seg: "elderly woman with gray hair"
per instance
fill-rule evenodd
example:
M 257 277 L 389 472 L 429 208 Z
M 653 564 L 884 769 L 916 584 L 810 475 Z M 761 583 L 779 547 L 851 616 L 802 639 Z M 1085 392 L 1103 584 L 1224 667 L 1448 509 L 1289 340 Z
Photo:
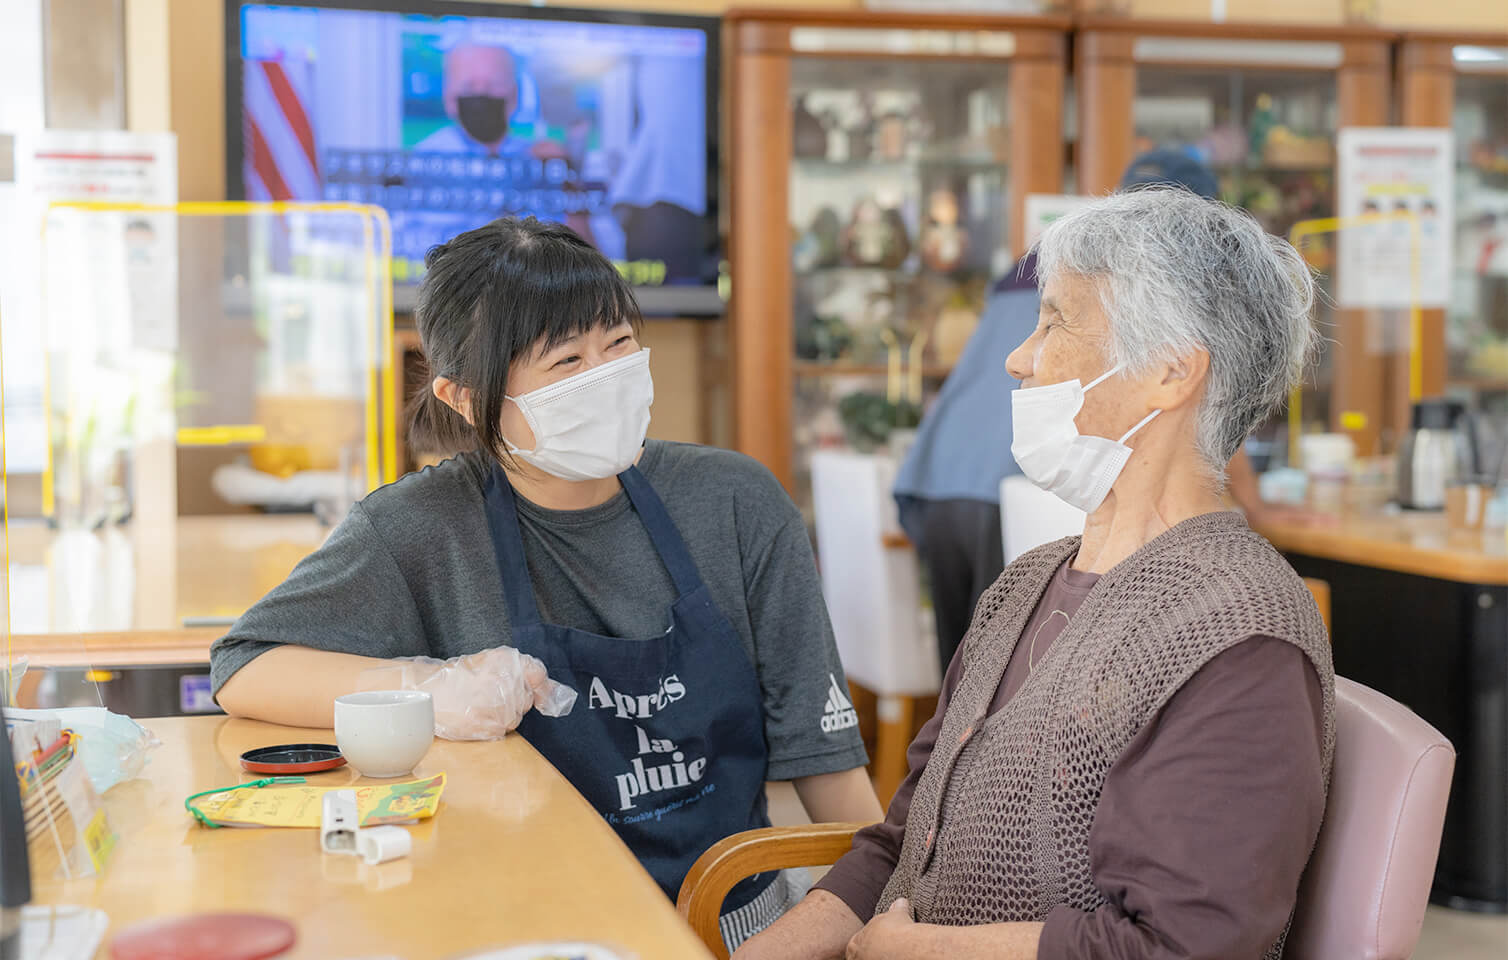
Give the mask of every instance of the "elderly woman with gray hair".
M 1297 381 L 1313 349 L 1313 280 L 1298 253 L 1237 209 L 1165 187 L 1114 194 L 1052 224 L 1037 247 L 1043 299 L 1038 327 L 1005 363 L 1023 385 L 1011 397 L 1017 458 L 1028 478 L 1088 512 L 1084 534 L 1039 547 L 1013 562 L 979 602 L 970 631 L 947 673 L 938 710 L 909 749 L 911 771 L 882 823 L 860 832 L 851 851 L 801 904 L 739 952 L 738 958 L 1043 958 L 1275 958 L 1281 955 L 1299 884 L 1323 817 L 1334 738 L 1333 670 L 1326 634 L 1312 597 L 1287 563 L 1220 500 L 1224 465 Z

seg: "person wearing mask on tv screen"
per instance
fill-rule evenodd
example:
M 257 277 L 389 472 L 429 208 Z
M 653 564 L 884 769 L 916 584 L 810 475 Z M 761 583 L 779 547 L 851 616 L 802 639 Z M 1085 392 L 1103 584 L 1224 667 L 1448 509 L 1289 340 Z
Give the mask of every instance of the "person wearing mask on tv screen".
M 488 156 L 532 156 L 532 144 L 518 138 L 510 138 L 510 125 L 519 108 L 522 83 L 517 59 L 507 47 L 481 43 L 466 39 L 451 47 L 443 56 L 442 93 L 445 110 L 451 122 L 420 141 L 414 149 L 419 152 L 452 153 Z
M 539 124 L 538 87 L 514 51 L 496 41 L 483 27 L 469 27 L 447 37 L 441 77 L 442 99 L 449 122 L 414 145 L 413 152 L 566 163 L 570 160 L 565 145 L 552 140 L 517 136 L 512 129 L 519 122 Z M 489 216 L 514 213 L 564 223 L 590 242 L 594 241 L 589 217 L 582 213 L 537 208 L 522 210 L 491 210 L 481 214 L 417 211 L 394 218 L 395 233 L 417 228 L 427 244 L 447 240 Z M 511 170 L 505 183 L 488 179 L 475 184 L 489 190 L 502 186 L 558 192 L 566 188 L 547 177 Z
M 941 670 L 946 672 L 972 619 L 977 600 L 1004 570 L 999 489 L 1003 478 L 1022 473 L 1011 452 L 1013 432 L 1010 416 L 1001 416 L 1013 384 L 1004 367 L 1004 358 L 1037 327 L 1040 305 L 1035 252 L 1029 252 L 997 282 L 965 351 L 923 420 L 892 488 L 899 507 L 901 524 L 917 548 L 932 589 Z M 1211 170 L 1182 148 L 1157 148 L 1134 159 L 1122 178 L 1121 189 L 1157 184 L 1180 187 L 1206 198 L 1216 198 L 1219 186 Z M 1254 525 L 1277 520 L 1313 520 L 1307 513 L 1262 502 L 1253 465 L 1244 452 L 1238 452 L 1228 467 L 1229 492 Z
M 330 727 L 335 697 L 358 690 L 420 689 L 433 697 L 437 736 L 490 741 L 516 729 L 594 806 L 672 899 L 697 856 L 728 835 L 769 825 L 764 783 L 790 780 L 813 821 L 875 821 L 881 817 L 801 514 L 767 468 L 736 452 L 646 438 L 654 395 L 649 353 L 638 342 L 641 316 L 627 281 L 602 254 L 560 224 L 508 218 L 471 230 L 430 251 L 414 314 L 432 379 L 411 404 L 412 423 L 459 455 L 379 489 L 356 504 L 322 547 L 231 627 L 210 652 L 217 701 L 228 713 L 294 726 Z M 805 892 L 797 877 L 766 872 L 737 885 L 724 904 L 722 931 L 730 947 L 763 928 Z

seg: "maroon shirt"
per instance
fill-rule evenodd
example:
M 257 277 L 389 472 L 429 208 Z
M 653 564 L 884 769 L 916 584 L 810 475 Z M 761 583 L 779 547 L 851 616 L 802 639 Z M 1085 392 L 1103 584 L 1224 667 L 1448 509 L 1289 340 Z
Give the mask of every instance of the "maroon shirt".
M 1077 958 L 1259 958 L 1283 930 L 1295 903 L 1298 883 L 1323 819 L 1323 700 L 1317 672 L 1299 647 L 1275 638 L 1254 636 L 1217 655 L 1195 674 L 1138 733 L 1106 776 L 1089 841 L 1092 876 L 1108 903 L 1090 914 L 1062 905 L 1049 913 L 1038 948 L 1038 960 Z M 957 655 L 947 671 L 936 712 L 907 750 L 910 773 L 895 795 L 884 822 L 859 832 L 852 848 L 816 886 L 842 899 L 858 917 L 868 920 L 897 863 L 911 800 L 963 671 Z M 1018 641 L 990 708 L 995 713 L 1028 681 L 1031 670 L 1068 624 L 1100 576 L 1070 569 L 1071 559 L 1058 569 Z

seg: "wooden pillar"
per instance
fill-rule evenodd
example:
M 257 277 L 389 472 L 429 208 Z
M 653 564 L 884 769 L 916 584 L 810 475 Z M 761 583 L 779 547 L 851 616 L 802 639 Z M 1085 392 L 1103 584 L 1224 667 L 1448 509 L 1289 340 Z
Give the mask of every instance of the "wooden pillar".
M 1058 194 L 1063 191 L 1063 155 L 1060 144 L 1064 124 L 1063 107 L 1065 80 L 1066 37 L 1057 33 L 1028 33 L 1018 33 L 1018 57 L 1012 61 L 1009 90 L 1010 108 L 1010 176 L 1009 247 L 1017 258 L 1025 251 L 1025 196 L 1034 193 Z
M 1403 126 L 1450 129 L 1454 110 L 1455 74 L 1452 43 L 1444 40 L 1409 39 L 1400 45 L 1398 91 Z M 1422 363 L 1422 392 L 1424 396 L 1438 396 L 1444 392 L 1448 375 L 1448 361 L 1445 337 L 1445 310 L 1441 308 L 1423 310 Z M 1393 378 L 1407 390 L 1408 376 L 1408 358 L 1403 356 Z
M 1136 71 L 1133 54 L 1134 38 L 1130 33 L 1086 31 L 1078 34 L 1076 48 L 1078 138 L 1077 171 L 1079 193 L 1095 195 L 1113 191 L 1133 158 L 1134 146 L 1134 112 Z
M 730 328 L 732 343 L 733 414 L 736 449 L 762 462 L 793 493 L 792 417 L 794 380 L 791 358 L 794 345 L 789 227 L 788 169 L 792 152 L 792 117 L 788 58 L 776 49 L 788 31 L 767 24 L 751 23 L 736 27 L 734 41 L 739 52 L 733 59 L 731 146 L 728 163 L 731 201 L 730 262 L 731 275 Z
M 1352 436 L 1361 457 L 1382 453 L 1378 443 L 1383 427 L 1395 420 L 1388 401 L 1389 356 L 1380 349 L 1381 337 L 1368 335 L 1369 317 L 1375 317 L 1377 312 L 1361 309 L 1340 309 L 1336 311 L 1334 378 L 1331 407 L 1331 430 L 1342 431 L 1342 420 L 1356 424 L 1344 414 L 1361 413 L 1364 419 L 1356 429 L 1344 431 Z M 1337 74 L 1338 120 L 1340 127 L 1368 127 L 1389 125 L 1389 49 L 1385 40 L 1351 40 L 1343 43 L 1343 60 Z

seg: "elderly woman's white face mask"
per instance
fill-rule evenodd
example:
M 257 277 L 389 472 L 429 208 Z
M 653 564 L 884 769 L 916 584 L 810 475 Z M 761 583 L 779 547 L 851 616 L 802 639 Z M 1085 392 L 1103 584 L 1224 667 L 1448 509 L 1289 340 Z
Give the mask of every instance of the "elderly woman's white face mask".
M 1129 460 L 1131 449 L 1125 442 L 1162 411 L 1154 410 L 1118 439 L 1080 434 L 1075 419 L 1083 405 L 1085 392 L 1121 372 L 1119 365 L 1084 386 L 1077 378 L 1039 387 L 1021 388 L 1012 391 L 1013 442 L 1011 449 L 1024 474 L 1037 485 L 1089 514 L 1100 506 Z

